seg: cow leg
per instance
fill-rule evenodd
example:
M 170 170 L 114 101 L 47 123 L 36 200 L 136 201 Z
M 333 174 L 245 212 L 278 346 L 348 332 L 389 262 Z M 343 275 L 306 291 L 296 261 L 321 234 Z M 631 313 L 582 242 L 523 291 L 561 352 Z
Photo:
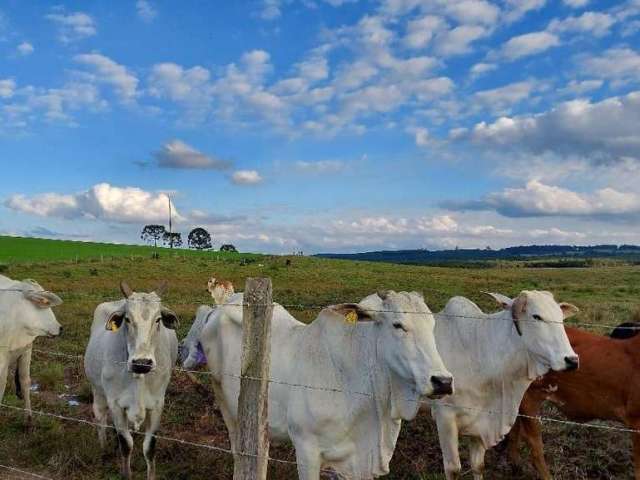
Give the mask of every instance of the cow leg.
M 108 404 L 106 398 L 102 395 L 98 393 L 93 388 L 92 392 L 93 396 L 93 404 L 92 404 L 94 416 L 98 425 L 98 436 L 100 447 L 104 450 L 106 446 L 106 433 L 108 413 Z
M 634 476 L 635 480 L 640 480 L 640 434 L 634 433 L 632 438 L 633 442 L 633 452 L 634 472 Z M 629 422 L 627 426 L 636 430 L 640 429 L 640 420 L 635 422 Z
M 31 430 L 33 425 L 30 392 L 31 385 L 30 370 L 32 351 L 30 347 L 28 350 L 19 357 L 16 368 L 16 374 L 18 378 L 18 384 L 20 388 L 24 402 L 24 407 L 26 411 L 26 429 Z
M 299 480 L 319 480 L 320 476 L 321 466 L 320 450 L 311 442 L 303 441 L 294 442 L 296 453 L 296 458 Z
M 486 450 L 482 441 L 478 438 L 473 438 L 470 445 L 470 459 L 473 476 L 474 480 L 483 480 L 484 462 L 485 454 Z
M 121 473 L 122 477 L 128 480 L 132 479 L 131 472 L 131 455 L 133 447 L 133 439 L 131 434 L 129 431 L 126 416 L 124 410 L 118 406 L 113 406 L 112 413 L 114 424 L 117 434 L 121 463 Z
M 521 429 L 521 418 L 516 418 L 516 420 L 506 437 L 505 440 L 507 448 L 507 455 L 510 462 L 512 466 L 520 466 L 522 459 L 520 453 Z
M 159 428 L 162 412 L 162 407 L 150 411 L 148 427 L 145 434 L 145 438 L 143 444 L 143 451 L 147 466 L 147 480 L 155 480 L 156 476 L 156 464 L 155 460 L 156 446 L 156 438 L 155 434 Z
M 531 463 L 537 471 L 540 477 L 544 480 L 552 480 L 552 477 L 545 460 L 540 421 L 536 419 L 524 417 L 521 417 L 521 432 L 525 440 L 530 447 Z
M 8 363 L 7 359 L 0 359 L 0 402 L 2 402 L 6 386 L 8 373 Z
M 238 450 L 237 446 L 238 440 L 238 432 L 237 423 L 235 417 L 232 415 L 221 385 L 214 380 L 212 384 L 213 386 L 215 396 L 228 431 L 231 448 L 235 458 Z
M 458 479 L 461 471 L 461 464 L 459 454 L 458 430 L 455 415 L 448 412 L 443 414 L 440 407 L 435 413 L 439 439 L 443 460 L 446 480 L 454 480 Z

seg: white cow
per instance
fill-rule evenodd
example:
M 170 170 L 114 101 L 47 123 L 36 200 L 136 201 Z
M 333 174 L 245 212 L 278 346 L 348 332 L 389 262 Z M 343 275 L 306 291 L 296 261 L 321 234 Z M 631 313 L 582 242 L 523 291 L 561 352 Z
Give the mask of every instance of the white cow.
M 462 297 L 453 297 L 443 311 L 437 314 L 435 331 L 437 347 L 445 363 L 456 379 L 457 385 L 455 394 L 443 400 L 433 402 L 432 414 L 436 421 L 447 480 L 458 478 L 461 468 L 458 446 L 458 435 L 471 436 L 470 457 L 474 480 L 482 480 L 485 451 L 498 443 L 510 430 L 516 418 L 523 395 L 533 380 L 551 370 L 559 371 L 578 368 L 578 357 L 571 347 L 563 326 L 563 320 L 577 312 L 577 307 L 567 303 L 556 303 L 551 293 L 542 291 L 523 291 L 514 301 L 501 294 L 489 293 L 504 308 L 500 313 L 484 314 L 474 302 Z
M 19 397 L 23 397 L 27 414 L 27 423 L 31 425 L 31 413 L 30 390 L 31 384 L 30 369 L 33 341 L 39 336 L 56 337 L 62 332 L 62 328 L 58 322 L 51 308 L 62 304 L 62 300 L 56 295 L 43 289 L 38 283 L 32 280 L 16 281 L 4 276 L 0 275 L 0 404 L 3 398 L 7 380 L 9 368 L 16 365 L 16 391 Z
M 101 304 L 95 310 L 90 339 L 85 356 L 85 371 L 92 386 L 93 398 L 93 410 L 97 421 L 101 426 L 98 431 L 101 447 L 105 447 L 107 416 L 110 411 L 116 431 L 121 455 L 121 474 L 128 479 L 132 478 L 130 464 L 133 439 L 129 429 L 130 423 L 137 432 L 149 414 L 143 446 L 143 451 L 147 465 L 147 480 L 155 480 L 155 433 L 159 427 L 164 404 L 165 392 L 170 380 L 172 370 L 176 363 L 178 342 L 175 331 L 178 321 L 177 316 L 161 304 L 162 289 L 149 293 L 133 292 L 124 281 L 120 286 L 125 299 Z
M 421 396 L 441 396 L 452 392 L 452 378 L 440 359 L 433 336 L 434 317 L 418 293 L 386 292 L 369 296 L 358 304 L 344 304 L 325 308 L 311 324 L 306 325 L 293 318 L 282 306 L 275 304 L 273 309 L 268 419 L 270 435 L 273 440 L 291 440 L 296 450 L 300 480 L 318 480 L 321 469 L 331 468 L 346 478 L 368 479 L 387 474 L 402 420 L 410 420 L 416 415 Z M 214 390 L 229 432 L 232 449 L 237 452 L 237 416 L 242 336 L 242 308 L 243 294 L 236 294 L 217 309 L 202 331 L 201 340 L 213 379 Z

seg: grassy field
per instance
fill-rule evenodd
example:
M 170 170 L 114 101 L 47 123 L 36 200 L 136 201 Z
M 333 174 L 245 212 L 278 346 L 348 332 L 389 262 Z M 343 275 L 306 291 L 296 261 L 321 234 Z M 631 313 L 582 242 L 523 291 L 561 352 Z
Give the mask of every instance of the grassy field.
M 241 255 L 217 257 L 213 254 L 162 256 L 156 260 L 146 253 L 136 256 L 116 254 L 100 259 L 99 249 L 71 261 L 52 260 L 41 263 L 40 251 L 28 259 L 27 250 L 16 245 L 26 263 L 3 260 L 6 264 L 2 273 L 14 278 L 33 278 L 60 295 L 66 302 L 55 311 L 66 331 L 60 339 L 37 339 L 35 348 L 81 355 L 87 342 L 93 310 L 99 302 L 119 298 L 118 282 L 124 278 L 136 290 L 149 290 L 166 278 L 172 287 L 164 300 L 183 318 L 178 337 L 183 337 L 188 330 L 198 304 L 211 302 L 205 288 L 207 278 L 213 274 L 232 281 L 241 290 L 247 276 L 269 276 L 273 280 L 275 300 L 279 302 L 324 305 L 345 301 L 356 301 L 380 288 L 423 291 L 428 304 L 434 310 L 441 309 L 451 295 L 464 295 L 476 300 L 484 309 L 494 308 L 479 292 L 489 290 L 514 295 L 523 288 L 552 290 L 558 299 L 575 303 L 583 310 L 574 321 L 615 324 L 626 320 L 634 314 L 640 289 L 640 267 L 619 265 L 582 269 L 539 269 L 517 268 L 465 269 L 410 266 L 291 257 L 291 265 L 287 267 L 285 257 L 262 257 L 248 264 Z M 91 480 L 116 478 L 115 437 L 111 436 L 111 448 L 105 455 L 99 450 L 96 433 L 92 427 L 51 418 L 37 417 L 33 434 L 25 433 L 22 415 L 0 408 L 0 464 L 16 466 L 54 479 Z M 551 424 L 544 428 L 549 464 L 557 479 L 632 479 L 630 440 L 626 434 Z M 199 443 L 228 446 L 226 431 L 212 394 L 196 387 L 184 374 L 175 374 L 169 389 L 162 427 L 163 435 Z M 39 391 L 32 396 L 35 408 L 92 421 L 88 390 L 80 360 L 35 353 L 32 371 L 33 382 L 39 384 Z M 392 464 L 390 479 L 440 479 L 442 466 L 435 428 L 430 418 L 423 414 L 415 421 L 404 425 Z M 159 440 L 158 466 L 160 479 L 232 479 L 233 465 L 229 456 L 214 451 Z M 527 464 L 522 472 L 514 473 L 496 449 L 487 454 L 487 479 L 537 478 Z M 270 474 L 271 479 L 296 479 L 295 468 L 285 465 L 273 465 Z M 134 453 L 135 478 L 144 478 L 144 462 L 141 452 L 141 439 L 137 438 Z M 293 450 L 287 446 L 278 446 L 271 449 L 272 457 L 294 460 Z M 316 316 L 317 309 L 291 312 L 306 322 Z M 21 406 L 10 385 L 4 401 L 10 405 Z M 80 406 L 69 406 L 62 395 L 80 395 Z M 0 478 L 21 478 L 1 471 Z M 0 259 L 6 255 L 0 243 Z
M 238 254 L 219 252 L 179 249 L 171 250 L 161 247 L 155 248 L 151 246 L 137 245 L 125 245 L 89 242 L 55 240 L 31 238 L 0 236 L 0 264 L 31 262 L 72 261 L 95 259 L 107 259 L 125 257 L 151 257 L 156 251 L 161 255 L 198 256 L 207 256 L 214 255 L 218 258 L 236 258 Z M 241 254 L 245 257 L 254 257 L 250 254 Z

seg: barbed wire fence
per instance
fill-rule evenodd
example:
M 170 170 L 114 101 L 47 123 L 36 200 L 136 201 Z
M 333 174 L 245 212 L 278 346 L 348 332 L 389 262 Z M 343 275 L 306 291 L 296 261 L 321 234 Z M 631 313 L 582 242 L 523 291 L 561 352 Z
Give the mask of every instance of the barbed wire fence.
M 176 372 L 197 375 L 227 376 L 240 380 L 245 379 L 283 385 L 292 388 L 301 388 L 318 391 L 374 397 L 372 393 L 345 390 L 323 386 L 293 383 L 277 379 L 242 375 L 237 373 L 196 370 L 176 366 L 171 369 Z M 640 430 L 631 428 L 601 424 L 585 423 L 540 415 L 532 416 L 519 413 L 516 416 L 538 421 L 542 423 L 555 423 L 573 427 L 597 429 L 621 433 L 640 434 Z M 155 434 L 158 439 L 191 447 L 204 449 L 227 455 L 256 457 L 257 455 L 247 452 L 237 451 L 221 446 L 195 442 L 162 434 Z M 72 422 L 92 427 L 105 426 L 85 419 L 41 410 L 29 410 L 19 407 L 0 403 L 0 408 L 15 412 L 53 418 L 67 422 Z M 436 402 L 440 406 L 472 411 L 488 415 L 504 415 L 503 411 L 482 409 L 475 407 L 452 404 L 442 400 L 419 400 L 419 403 L 431 406 Z M 546 321 L 550 323 L 563 323 L 567 326 L 582 326 L 612 329 L 640 330 L 640 325 L 630 325 L 622 326 L 618 324 L 585 322 Z M 0 469 L 22 476 L 17 478 L 36 478 L 50 480 L 55 479 L 13 466 L 0 464 Z M 32 351 L 37 354 L 79 361 L 84 359 L 84 355 L 33 348 Z M 295 303 L 270 303 L 271 306 L 279 305 L 286 309 L 297 310 L 322 310 L 326 305 Z M 451 317 L 472 320 L 502 320 L 513 321 L 499 316 L 481 315 L 447 315 Z M 363 308 L 370 313 L 423 314 L 426 312 Z M 266 456 L 269 462 L 296 466 L 298 462 Z M 238 303 L 231 302 L 224 305 L 238 307 L 257 306 L 248 302 Z M 21 289 L 0 289 L 0 292 L 25 292 Z M 441 290 L 430 289 L 441 295 L 449 295 L 449 293 Z M 521 319 L 525 322 L 538 322 L 539 320 Z M 135 434 L 144 436 L 144 432 L 131 431 Z M 106 425 L 107 428 L 115 429 L 114 425 Z M 0 344 L 0 349 L 9 347 Z M 324 469 L 323 473 L 330 473 Z

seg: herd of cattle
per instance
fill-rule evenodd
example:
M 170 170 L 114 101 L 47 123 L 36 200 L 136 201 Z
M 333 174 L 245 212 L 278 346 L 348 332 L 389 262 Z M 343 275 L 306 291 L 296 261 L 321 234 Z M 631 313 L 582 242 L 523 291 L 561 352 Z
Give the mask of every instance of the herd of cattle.
M 455 479 L 461 475 L 458 436 L 470 436 L 470 459 L 474 480 L 483 479 L 485 452 L 507 436 L 511 459 L 518 462 L 518 448 L 521 437 L 531 446 L 533 464 L 543 480 L 552 478 L 543 457 L 540 423 L 535 419 L 545 399 L 555 403 L 569 418 L 581 421 L 600 419 L 620 421 L 632 429 L 640 429 L 640 391 L 637 387 L 640 338 L 627 334 L 634 329 L 619 329 L 620 335 L 602 336 L 563 326 L 563 320 L 579 311 L 573 304 L 559 303 L 546 291 L 522 291 L 515 299 L 489 292 L 501 309 L 488 315 L 469 299 L 454 296 L 441 313 L 432 313 L 420 293 L 386 291 L 370 295 L 358 303 L 328 306 L 309 324 L 301 323 L 277 303 L 273 310 L 268 422 L 272 441 L 290 440 L 295 448 L 300 480 L 318 480 L 322 470 L 331 469 L 341 478 L 368 479 L 387 474 L 403 420 L 410 421 L 422 410 L 430 410 L 437 426 L 446 479 Z M 175 332 L 178 316 L 162 304 L 163 287 L 151 293 L 134 292 L 125 282 L 121 283 L 122 299 L 97 305 L 84 360 L 86 375 L 91 384 L 100 444 L 104 447 L 109 415 L 117 432 L 122 476 L 131 479 L 132 429 L 145 428 L 143 447 L 148 479 L 155 479 L 155 434 L 160 425 L 166 390 L 179 355 L 187 370 L 205 363 L 211 374 L 215 396 L 228 429 L 232 451 L 237 453 L 239 379 L 242 338 L 243 293 L 234 293 L 231 283 L 212 279 L 207 284 L 216 305 L 199 307 L 189 333 L 180 346 Z M 30 370 L 32 343 L 37 336 L 57 336 L 63 331 L 51 310 L 63 301 L 33 280 L 15 281 L 0 275 L 0 402 L 4 395 L 9 370 L 15 366 L 16 388 L 30 417 Z M 640 479 L 640 434 L 634 434 L 635 479 Z

